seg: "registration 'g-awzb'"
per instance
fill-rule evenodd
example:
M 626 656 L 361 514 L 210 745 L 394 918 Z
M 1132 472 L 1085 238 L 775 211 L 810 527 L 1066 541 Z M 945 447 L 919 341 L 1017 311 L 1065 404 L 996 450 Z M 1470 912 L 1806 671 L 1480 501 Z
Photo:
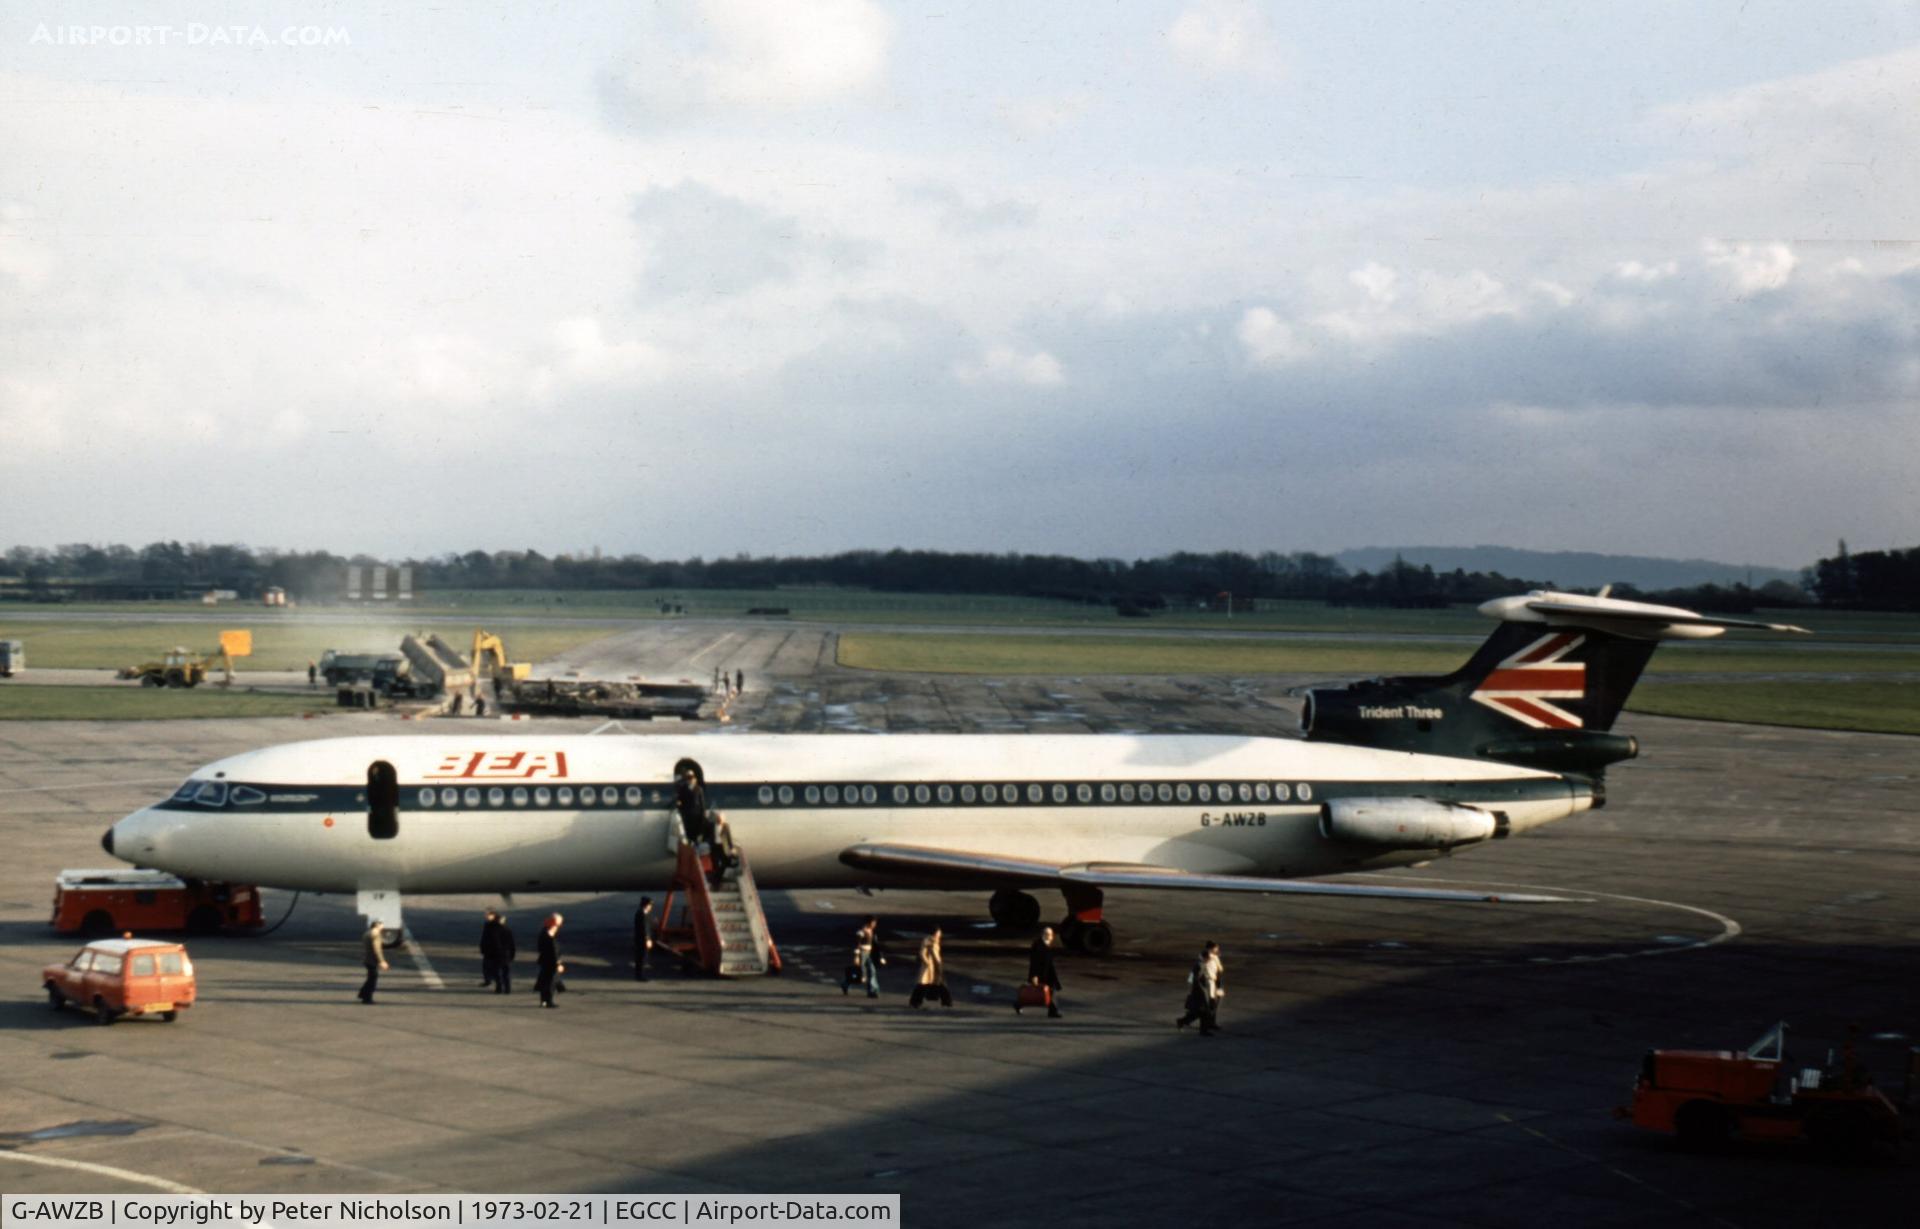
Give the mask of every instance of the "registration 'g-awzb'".
M 120 820 L 103 842 L 116 857 L 184 876 L 326 892 L 411 893 L 605 892 L 660 887 L 671 874 L 680 831 L 672 780 L 683 764 L 700 775 L 709 807 L 725 814 L 762 888 L 931 887 L 991 891 L 995 919 L 1017 926 L 1038 921 L 1037 887 L 1065 894 L 1069 942 L 1102 951 L 1113 941 L 1101 912 L 1103 888 L 1127 887 L 1464 900 L 1497 899 L 1482 893 L 1369 883 L 1316 881 L 1317 877 L 1405 866 L 1534 828 L 1604 804 L 1603 770 L 1638 753 L 1636 742 L 1610 728 L 1659 640 L 1716 636 L 1729 627 L 1803 631 L 1609 598 L 1537 592 L 1484 605 L 1500 625 L 1464 666 L 1448 676 L 1384 678 L 1308 693 L 1304 739 L 1213 736 L 1029 735 L 751 735 L 625 738 L 521 735 L 341 738 L 282 745 L 226 758 L 200 769 L 171 797 Z

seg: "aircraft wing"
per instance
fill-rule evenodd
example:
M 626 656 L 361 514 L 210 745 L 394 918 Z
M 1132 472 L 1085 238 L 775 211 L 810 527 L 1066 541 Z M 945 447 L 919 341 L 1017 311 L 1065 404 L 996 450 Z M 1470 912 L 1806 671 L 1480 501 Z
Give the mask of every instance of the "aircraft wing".
M 922 875 L 937 885 L 940 880 L 974 885 L 996 883 L 1012 887 L 1081 884 L 1106 888 L 1178 889 L 1465 902 L 1514 903 L 1570 903 L 1577 898 L 1555 896 L 1256 877 L 1186 871 L 1148 864 L 1126 863 L 1061 864 L 999 855 L 894 844 L 859 844 L 842 851 L 840 861 L 848 866 L 878 872 Z

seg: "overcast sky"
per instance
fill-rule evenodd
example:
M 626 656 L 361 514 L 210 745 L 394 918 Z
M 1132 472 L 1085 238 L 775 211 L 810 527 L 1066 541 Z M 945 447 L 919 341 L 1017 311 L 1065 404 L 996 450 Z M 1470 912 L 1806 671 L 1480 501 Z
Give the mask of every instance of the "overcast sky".
M 1259 3 L 879 5 L 857 0 L 508 5 L 0 2 L 0 545 L 173 538 L 406 555 L 481 547 L 690 556 L 903 546 L 1138 556 L 1175 549 L 1328 550 L 1372 544 L 1503 544 L 1804 565 L 1845 537 L 1855 550 L 1920 543 L 1920 7 L 1909 3 Z

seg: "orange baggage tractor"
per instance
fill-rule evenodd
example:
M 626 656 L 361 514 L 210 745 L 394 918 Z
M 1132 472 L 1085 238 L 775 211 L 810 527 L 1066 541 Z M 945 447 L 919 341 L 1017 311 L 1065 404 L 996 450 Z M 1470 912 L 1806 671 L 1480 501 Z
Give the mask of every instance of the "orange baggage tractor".
M 204 934 L 257 927 L 264 921 L 259 890 L 251 885 L 186 881 L 160 871 L 122 868 L 116 869 L 63 870 L 57 878 L 51 923 L 56 932 L 105 935 L 127 930 L 185 931 Z
M 185 948 L 177 943 L 128 937 L 96 940 L 86 945 L 66 962 L 44 966 L 43 985 L 56 1012 L 70 1004 L 93 1013 L 97 1024 L 108 1025 L 123 1016 L 157 1016 L 168 1023 L 176 1019 L 178 1012 L 193 1005 L 197 989 L 193 966 Z

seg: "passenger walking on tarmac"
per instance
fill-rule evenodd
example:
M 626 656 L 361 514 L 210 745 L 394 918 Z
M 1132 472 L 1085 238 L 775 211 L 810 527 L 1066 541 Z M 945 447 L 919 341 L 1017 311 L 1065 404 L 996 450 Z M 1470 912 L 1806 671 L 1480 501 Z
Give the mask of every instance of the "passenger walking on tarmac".
M 735 693 L 736 695 L 744 691 L 744 674 L 743 670 L 736 670 L 735 675 Z
M 538 971 L 536 985 L 541 1007 L 551 1009 L 557 1006 L 553 999 L 556 984 L 566 968 L 560 959 L 557 934 L 564 920 L 562 915 L 555 913 L 546 918 L 538 943 Z
M 928 996 L 937 997 L 943 1006 L 951 1008 L 952 1000 L 945 983 L 942 949 L 942 929 L 937 927 L 922 942 L 919 954 L 919 967 L 915 986 L 910 996 L 909 1005 L 917 1010 Z
M 473 694 L 474 717 L 479 718 L 484 718 L 486 712 L 487 704 L 485 697 L 476 689 Z
M 366 970 L 366 977 L 358 995 L 362 1004 L 373 1005 L 380 972 L 390 968 L 384 956 L 384 937 L 381 923 L 377 919 L 372 921 L 363 936 L 363 964 Z
M 499 960 L 498 936 L 499 916 L 495 909 L 487 909 L 484 914 L 483 926 L 480 935 L 479 944 L 482 966 L 482 987 L 497 989 Z
M 1054 938 L 1054 929 L 1044 926 L 1029 951 L 1028 985 L 1046 987 L 1051 993 L 1047 997 L 1048 1018 L 1061 1018 L 1062 1014 L 1058 1008 L 1057 997 L 1062 987 L 1056 969 L 1051 945 Z M 1016 1013 L 1020 1013 L 1021 1005 L 1016 1001 Z
M 647 981 L 647 967 L 654 945 L 654 936 L 652 914 L 653 902 L 649 896 L 642 896 L 633 920 L 634 978 L 639 981 Z
M 317 666 L 315 662 L 310 660 L 307 667 L 307 676 L 310 689 L 317 685 Z
M 1189 975 L 1184 1015 L 1176 1019 L 1176 1027 L 1183 1029 L 1197 1020 L 1200 1024 L 1201 1035 L 1208 1036 L 1218 1031 L 1217 1016 L 1220 998 L 1224 996 L 1224 971 L 1217 942 L 1207 940 Z
M 869 999 L 879 998 L 877 966 L 887 963 L 880 950 L 877 932 L 877 917 L 867 916 L 857 932 L 851 963 L 843 977 L 843 997 L 855 984 L 864 984 Z
M 495 991 L 499 994 L 511 994 L 512 965 L 517 956 L 517 944 L 505 914 L 497 914 L 496 919 L 496 931 L 497 955 Z

